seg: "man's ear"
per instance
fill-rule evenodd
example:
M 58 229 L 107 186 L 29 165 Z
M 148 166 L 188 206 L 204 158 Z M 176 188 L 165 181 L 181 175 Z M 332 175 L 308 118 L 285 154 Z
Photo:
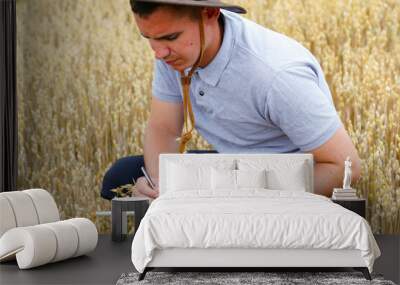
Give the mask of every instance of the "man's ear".
M 220 13 L 220 8 L 206 7 L 204 9 L 203 7 L 202 15 L 205 15 L 205 19 L 208 21 L 218 20 Z

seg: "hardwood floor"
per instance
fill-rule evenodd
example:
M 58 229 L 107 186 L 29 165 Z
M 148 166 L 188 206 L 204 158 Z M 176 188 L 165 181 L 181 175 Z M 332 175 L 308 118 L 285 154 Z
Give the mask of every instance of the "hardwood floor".
M 381 257 L 376 260 L 374 267 L 374 271 L 375 271 L 384 275 L 385 279 L 391 280 L 397 284 L 400 284 L 400 235 L 375 235 L 375 238 L 378 244 L 381 251 Z
M 0 285 L 29 284 L 108 284 L 115 284 L 122 273 L 127 272 L 132 272 L 134 268 L 130 258 L 130 254 L 132 238 L 116 243 L 111 241 L 111 235 L 100 235 L 96 250 L 86 256 L 82 256 L 72 259 L 65 260 L 60 262 L 48 264 L 43 266 L 27 270 L 19 270 L 16 262 L 11 262 L 0 264 Z
M 115 284 L 121 274 L 125 272 L 133 272 L 134 268 L 131 262 L 130 256 L 130 252 L 132 237 L 122 242 L 117 243 L 111 241 L 111 235 L 99 236 L 99 242 L 96 250 L 88 255 L 27 270 L 19 270 L 15 261 L 0 264 L 0 285 L 35 284 Z M 383 274 L 385 278 L 393 281 L 399 285 L 400 279 L 400 235 L 395 236 L 383 235 L 375 235 L 376 239 L 383 255 L 375 261 L 374 272 Z

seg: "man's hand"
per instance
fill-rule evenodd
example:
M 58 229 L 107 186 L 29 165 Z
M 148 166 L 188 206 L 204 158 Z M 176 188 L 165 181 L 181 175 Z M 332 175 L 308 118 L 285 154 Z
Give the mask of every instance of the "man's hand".
M 155 189 L 151 188 L 146 179 L 144 176 L 138 178 L 135 185 L 136 185 L 136 196 L 143 196 L 148 197 L 154 199 L 158 197 L 159 195 L 159 184 L 158 179 L 152 179 L 155 184 Z

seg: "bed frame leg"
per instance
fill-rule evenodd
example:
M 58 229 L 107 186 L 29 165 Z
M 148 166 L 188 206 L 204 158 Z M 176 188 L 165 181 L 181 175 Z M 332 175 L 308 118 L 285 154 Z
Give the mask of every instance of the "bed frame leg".
M 146 274 L 148 270 L 148 268 L 146 267 L 143 272 L 139 274 L 138 281 L 140 281 L 144 279 Z
M 357 267 L 353 269 L 356 269 L 354 270 L 360 271 L 362 272 L 366 280 L 372 280 L 371 276 L 367 267 Z

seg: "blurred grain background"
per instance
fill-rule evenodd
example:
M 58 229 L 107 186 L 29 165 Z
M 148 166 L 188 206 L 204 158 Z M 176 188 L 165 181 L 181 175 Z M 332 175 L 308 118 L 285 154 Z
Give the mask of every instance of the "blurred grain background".
M 19 189 L 37 187 L 52 191 L 63 218 L 85 216 L 96 222 L 101 232 L 109 231 L 109 222 L 105 219 L 96 221 L 95 211 L 110 209 L 110 203 L 101 199 L 99 193 L 103 175 L 115 160 L 122 157 L 142 153 L 142 137 L 148 114 L 153 64 L 152 53 L 146 41 L 141 38 L 134 24 L 128 0 L 17 0 L 17 77 L 19 133 Z M 311 50 L 321 63 L 332 92 L 337 110 L 363 160 L 363 177 L 356 186 L 360 195 L 368 198 L 368 218 L 375 233 L 400 233 L 400 0 L 394 0 L 281 0 L 238 0 L 232 2 L 240 4 L 249 10 L 248 17 L 265 26 L 294 38 Z M 188 147 L 194 149 L 207 149 L 211 147 L 197 134 Z

